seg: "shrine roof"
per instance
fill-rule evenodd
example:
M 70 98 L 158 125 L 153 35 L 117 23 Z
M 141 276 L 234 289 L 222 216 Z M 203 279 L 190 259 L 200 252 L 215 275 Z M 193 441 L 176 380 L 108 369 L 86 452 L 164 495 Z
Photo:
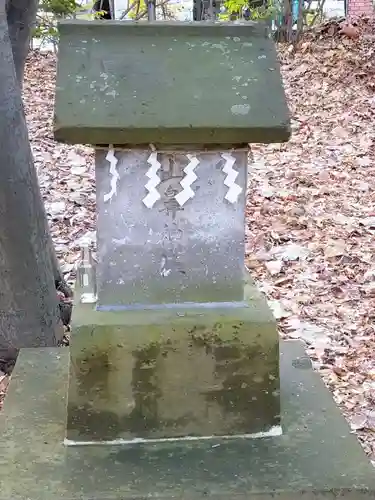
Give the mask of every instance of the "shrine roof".
M 284 93 L 275 47 L 264 24 L 251 22 L 234 23 L 212 22 L 144 22 L 122 21 L 84 21 L 70 20 L 59 23 L 59 39 L 54 130 L 56 140 L 67 143 L 114 144 L 132 147 L 151 143 L 160 146 L 171 144 L 194 144 L 206 147 L 214 145 L 282 142 L 288 140 L 290 133 L 289 115 Z

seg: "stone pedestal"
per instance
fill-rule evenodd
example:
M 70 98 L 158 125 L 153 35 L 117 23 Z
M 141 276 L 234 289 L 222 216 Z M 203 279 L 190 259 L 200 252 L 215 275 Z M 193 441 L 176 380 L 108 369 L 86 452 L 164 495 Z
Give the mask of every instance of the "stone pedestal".
M 21 349 L 0 420 L 0 500 L 138 500 L 142 498 L 165 500 L 178 498 L 190 500 L 373 500 L 375 496 L 375 474 L 373 468 L 318 375 L 312 371 L 309 360 L 299 342 L 281 342 L 281 387 L 283 436 L 256 439 L 219 439 L 110 446 L 63 446 L 65 436 L 69 353 L 67 349 Z
M 71 374 L 69 391 L 67 440 L 75 442 L 136 441 L 140 439 L 174 439 L 183 437 L 202 438 L 213 436 L 244 436 L 280 434 L 279 354 L 278 336 L 273 318 L 267 307 L 264 299 L 249 280 L 246 290 L 246 301 L 240 306 L 200 307 L 158 308 L 151 311 L 139 310 L 95 311 L 90 304 L 77 304 L 73 311 L 71 346 Z

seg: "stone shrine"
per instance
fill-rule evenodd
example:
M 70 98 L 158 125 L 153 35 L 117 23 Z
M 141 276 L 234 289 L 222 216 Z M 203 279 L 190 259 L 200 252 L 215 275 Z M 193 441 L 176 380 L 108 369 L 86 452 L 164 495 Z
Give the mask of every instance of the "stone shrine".
M 57 139 L 69 142 L 91 142 L 96 148 L 98 266 L 97 271 L 97 303 L 93 306 L 77 301 L 72 317 L 71 364 L 68 410 L 67 444 L 157 439 L 206 438 L 218 436 L 280 435 L 279 352 L 276 325 L 264 301 L 245 272 L 245 203 L 249 141 L 285 141 L 289 135 L 289 119 L 273 45 L 268 38 L 266 26 L 253 24 L 163 23 L 72 23 L 61 24 L 55 115 L 55 132 Z M 261 101 L 266 99 L 265 77 L 271 93 L 266 107 Z M 187 75 L 180 64 L 190 68 Z
M 365 500 L 374 499 L 375 481 L 373 468 L 298 342 L 279 342 L 275 320 L 245 269 L 245 209 L 249 142 L 285 142 L 290 136 L 289 119 L 275 49 L 264 25 L 253 23 L 160 23 L 68 21 L 61 23 L 55 109 L 55 138 L 61 142 L 93 144 L 96 160 L 98 262 L 95 269 L 88 247 L 83 249 L 75 298 L 70 349 L 21 349 L 0 423 L 3 431 L 0 471 L 0 500 L 70 500 L 180 499 L 321 500 L 326 499 Z

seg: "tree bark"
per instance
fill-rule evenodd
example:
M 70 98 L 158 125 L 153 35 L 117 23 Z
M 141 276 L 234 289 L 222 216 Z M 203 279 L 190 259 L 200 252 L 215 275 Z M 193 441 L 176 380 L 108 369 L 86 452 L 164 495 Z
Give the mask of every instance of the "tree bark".
M 8 32 L 12 48 L 14 65 L 18 83 L 22 91 L 26 59 L 28 54 L 32 31 L 35 23 L 39 0 L 7 0 L 6 5 L 6 11 L 8 27 Z M 51 236 L 49 236 L 47 244 L 50 255 L 55 283 L 57 288 L 64 292 L 65 295 L 71 296 L 72 292 L 65 282 L 55 252 Z M 47 233 L 50 234 L 47 218 L 45 220 Z
M 26 58 L 28 53 L 31 34 L 35 22 L 38 5 L 38 0 L 7 0 L 6 8 L 8 27 L 8 31 L 13 53 L 13 58 L 17 79 L 22 88 Z
M 62 337 L 62 329 L 59 318 L 58 305 L 54 281 L 51 255 L 49 249 L 50 236 L 47 230 L 47 222 L 29 142 L 21 95 L 14 64 L 12 46 L 8 31 L 7 16 L 4 0 L 0 0 L 0 358 L 11 359 L 16 357 L 19 348 L 26 347 L 55 346 Z M 20 49 L 18 62 L 24 52 Z

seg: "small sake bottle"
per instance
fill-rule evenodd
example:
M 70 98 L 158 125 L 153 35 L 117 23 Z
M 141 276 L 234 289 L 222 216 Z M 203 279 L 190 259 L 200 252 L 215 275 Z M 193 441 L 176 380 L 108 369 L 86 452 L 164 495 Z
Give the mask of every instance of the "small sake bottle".
M 81 303 L 94 303 L 97 301 L 96 278 L 96 268 L 95 261 L 92 255 L 92 249 L 89 241 L 84 241 L 81 245 L 81 255 L 79 263 L 77 269 L 77 278 L 81 295 L 80 299 Z

